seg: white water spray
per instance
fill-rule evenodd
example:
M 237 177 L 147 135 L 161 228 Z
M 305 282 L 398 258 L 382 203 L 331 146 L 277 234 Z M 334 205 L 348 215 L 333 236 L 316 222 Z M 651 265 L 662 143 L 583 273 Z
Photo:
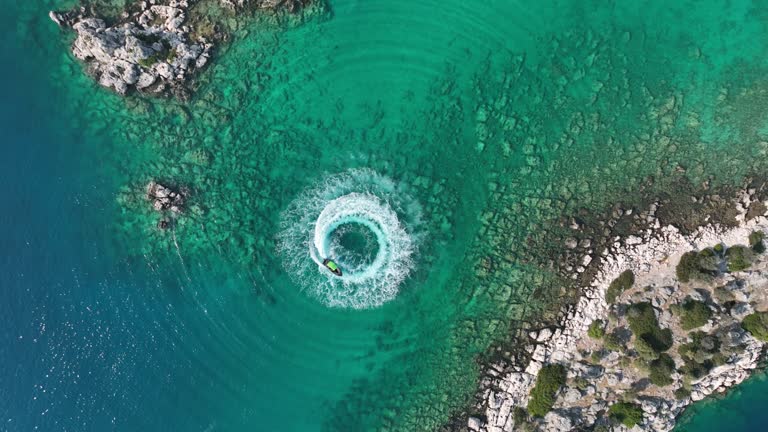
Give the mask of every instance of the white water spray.
M 282 231 L 279 237 L 279 248 L 287 270 L 299 284 L 326 304 L 335 307 L 366 308 L 376 307 L 396 297 L 400 286 L 414 268 L 413 260 L 419 237 L 417 231 L 420 224 L 420 207 L 395 183 L 368 170 L 354 170 L 347 173 L 330 177 L 319 187 L 309 190 L 296 199 L 283 214 Z M 335 238 L 349 226 L 361 226 L 370 236 L 377 247 L 375 255 L 369 260 L 353 259 Z M 322 264 L 324 258 L 332 258 L 342 268 L 343 276 L 339 277 L 329 272 Z

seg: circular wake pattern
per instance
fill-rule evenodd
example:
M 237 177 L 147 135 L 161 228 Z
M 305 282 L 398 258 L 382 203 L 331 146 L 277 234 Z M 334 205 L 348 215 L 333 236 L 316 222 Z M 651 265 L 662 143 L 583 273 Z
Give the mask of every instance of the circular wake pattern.
M 353 170 L 343 174 L 332 176 L 319 185 L 304 192 L 283 213 L 278 248 L 287 270 L 300 285 L 328 306 L 364 309 L 379 306 L 397 296 L 400 286 L 413 269 L 420 222 L 420 206 L 411 199 L 402 186 L 385 177 L 368 170 Z M 332 259 L 341 269 L 341 276 L 332 273 L 322 262 L 326 259 Z

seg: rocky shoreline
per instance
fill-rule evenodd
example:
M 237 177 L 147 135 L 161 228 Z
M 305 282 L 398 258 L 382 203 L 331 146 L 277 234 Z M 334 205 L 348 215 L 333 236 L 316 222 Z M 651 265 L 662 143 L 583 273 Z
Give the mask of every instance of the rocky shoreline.
M 602 430 L 668 431 L 674 427 L 677 416 L 691 403 L 727 389 L 745 380 L 758 365 L 765 352 L 765 344 L 743 329 L 741 323 L 747 315 L 768 310 L 768 256 L 749 250 L 747 268 L 731 266 L 730 262 L 745 245 L 768 232 L 765 203 L 755 189 L 744 189 L 734 201 L 720 207 L 731 207 L 730 224 L 717 218 L 685 233 L 671 224 L 663 224 L 657 214 L 658 202 L 634 218 L 642 221 L 646 227 L 633 235 L 617 236 L 601 252 L 599 247 L 568 239 L 564 248 L 581 255 L 572 260 L 578 263 L 576 286 L 581 294 L 576 303 L 563 307 L 557 324 L 529 331 L 520 356 L 488 365 L 474 412 L 464 424 L 468 430 L 486 432 L 521 430 L 563 431 L 578 430 Z M 563 365 L 566 370 L 562 385 L 557 387 L 546 415 L 531 415 L 533 394 L 546 365 Z M 657 350 L 644 349 L 646 337 L 632 333 L 636 310 L 645 308 L 669 343 Z M 695 329 L 682 328 L 680 322 L 683 305 L 704 305 L 709 314 L 706 321 Z M 682 256 L 696 256 L 713 265 L 685 282 L 676 269 Z M 631 275 L 632 284 L 617 293 L 613 287 L 622 275 Z M 635 409 L 636 421 L 624 420 L 618 408 Z M 631 216 L 632 210 L 620 210 L 620 216 Z M 711 345 L 710 352 L 700 347 L 702 341 Z M 653 374 L 663 366 L 667 373 Z M 615 291 L 606 298 L 608 289 Z
M 115 20 L 100 16 L 93 9 L 84 6 L 71 11 L 62 12 L 50 11 L 48 17 L 62 28 L 69 28 L 75 31 L 76 38 L 72 45 L 72 54 L 86 64 L 86 70 L 102 86 L 113 90 L 122 96 L 133 91 L 153 95 L 172 95 L 183 100 L 189 98 L 193 89 L 191 83 L 195 75 L 208 64 L 214 48 L 230 37 L 224 26 L 207 16 L 200 16 L 194 6 L 204 0 L 144 0 L 133 3 Z M 310 0 L 217 0 L 214 6 L 228 10 L 237 15 L 252 9 L 280 11 L 295 14 L 310 4 Z

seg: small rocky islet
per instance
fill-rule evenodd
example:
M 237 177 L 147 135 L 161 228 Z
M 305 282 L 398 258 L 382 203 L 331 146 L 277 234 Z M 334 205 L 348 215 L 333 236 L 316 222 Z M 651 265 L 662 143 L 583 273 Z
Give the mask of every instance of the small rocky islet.
M 102 86 L 124 95 L 131 91 L 154 95 L 173 95 L 181 99 L 188 99 L 193 89 L 192 78 L 207 65 L 216 46 L 224 43 L 231 36 L 224 21 L 218 22 L 213 16 L 240 14 L 250 10 L 265 10 L 297 14 L 310 4 L 310 0 L 218 0 L 207 8 L 205 13 L 198 11 L 205 0 L 147 0 L 133 3 L 116 18 L 110 19 L 99 15 L 90 7 L 83 6 L 70 11 L 62 12 L 50 11 L 49 16 L 58 26 L 75 30 L 76 38 L 71 46 L 73 55 L 84 62 L 88 73 Z M 207 12 L 211 7 L 214 13 Z

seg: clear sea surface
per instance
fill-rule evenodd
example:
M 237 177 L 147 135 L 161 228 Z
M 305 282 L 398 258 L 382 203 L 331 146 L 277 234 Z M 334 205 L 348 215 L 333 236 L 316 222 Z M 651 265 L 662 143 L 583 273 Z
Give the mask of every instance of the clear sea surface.
M 692 184 L 739 184 L 745 176 L 764 175 L 768 158 L 768 3 L 739 0 L 606 2 L 602 1 L 329 0 L 327 12 L 280 20 L 230 19 L 235 35 L 200 78 L 200 87 L 190 102 L 113 95 L 90 80 L 68 50 L 73 36 L 48 20 L 47 11 L 74 7 L 71 0 L 0 0 L 3 36 L 0 40 L 0 193 L 0 431 L 434 431 L 471 400 L 480 375 L 479 363 L 522 320 L 535 316 L 566 293 L 548 265 L 547 251 L 557 246 L 559 218 L 581 212 L 603 212 L 619 200 L 630 206 L 684 179 Z M 759 431 L 766 420 L 767 381 L 758 377 L 724 399 L 701 404 L 685 415 L 680 431 Z M 159 218 L 142 195 L 150 179 L 190 188 L 189 208 L 166 233 L 155 229 Z M 317 264 L 330 253 L 348 270 L 347 279 L 336 279 Z

